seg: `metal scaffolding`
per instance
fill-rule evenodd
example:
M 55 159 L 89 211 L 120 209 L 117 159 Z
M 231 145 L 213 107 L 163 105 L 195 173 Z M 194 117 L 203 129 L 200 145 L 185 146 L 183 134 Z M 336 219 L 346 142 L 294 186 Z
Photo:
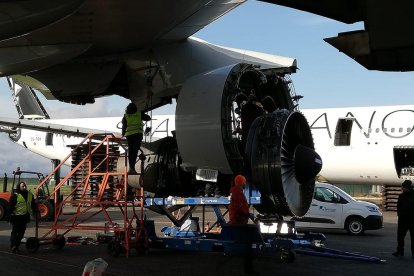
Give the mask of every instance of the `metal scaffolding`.
M 139 177 L 140 188 L 134 191 L 128 186 L 127 161 L 127 151 L 124 146 L 122 139 L 111 134 L 100 135 L 94 134 L 88 134 L 80 144 L 72 148 L 71 154 L 62 161 L 36 188 L 36 194 L 40 191 L 43 185 L 47 185 L 48 181 L 62 165 L 70 158 L 76 163 L 72 165 L 72 170 L 57 184 L 47 200 L 53 201 L 54 214 L 53 223 L 36 220 L 36 232 L 35 237 L 29 238 L 26 242 L 26 247 L 34 252 L 43 244 L 52 244 L 59 249 L 65 245 L 65 235 L 73 230 L 88 230 L 102 231 L 106 233 L 113 233 L 114 237 L 108 245 L 110 255 L 118 255 L 122 253 L 129 257 L 131 247 L 146 252 L 148 248 L 148 238 L 144 223 L 144 205 L 143 174 L 139 173 L 135 177 Z M 71 192 L 63 197 L 61 190 L 69 179 L 73 180 Z M 142 173 L 144 171 L 145 155 L 141 155 L 139 159 Z M 125 163 L 122 169 L 118 169 L 116 165 L 121 156 Z M 122 222 L 119 218 L 119 212 L 110 212 L 111 207 L 122 212 Z M 72 207 L 73 212 L 69 213 L 63 212 L 66 206 Z M 83 152 L 81 160 L 74 160 L 75 156 L 79 156 L 79 152 Z M 97 220 L 99 214 L 103 219 Z

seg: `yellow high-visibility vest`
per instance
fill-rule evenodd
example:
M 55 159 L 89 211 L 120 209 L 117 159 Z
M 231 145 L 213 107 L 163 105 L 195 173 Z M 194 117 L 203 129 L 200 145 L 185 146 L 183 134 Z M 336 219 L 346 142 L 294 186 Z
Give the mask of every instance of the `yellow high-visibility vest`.
M 127 123 L 127 127 L 126 129 L 125 136 L 127 136 L 138 133 L 143 133 L 143 126 L 141 118 L 141 113 L 139 112 L 135 112 L 137 113 L 130 114 L 126 114 L 124 115 L 126 119 Z
M 27 202 L 21 194 L 17 194 L 17 200 L 16 207 L 14 211 L 14 214 L 17 215 L 24 215 L 28 213 L 32 214 L 31 213 L 31 205 L 33 198 L 32 192 L 28 191 L 27 200 Z

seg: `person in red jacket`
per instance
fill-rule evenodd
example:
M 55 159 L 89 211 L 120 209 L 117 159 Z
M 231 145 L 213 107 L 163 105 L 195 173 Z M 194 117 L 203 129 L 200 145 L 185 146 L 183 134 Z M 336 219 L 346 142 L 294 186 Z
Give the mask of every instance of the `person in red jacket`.
M 249 207 L 245 196 L 243 192 L 243 188 L 246 183 L 246 178 L 241 175 L 237 175 L 234 180 L 234 184 L 231 189 L 230 192 L 229 218 L 229 224 L 247 224 L 249 217 Z
M 249 206 L 247 202 L 246 198 L 243 192 L 243 188 L 246 184 L 246 178 L 241 175 L 237 175 L 234 179 L 234 183 L 230 191 L 229 219 L 229 224 L 234 226 L 247 225 L 249 217 Z M 244 257 L 243 263 L 244 271 L 247 275 L 251 275 L 255 274 L 255 269 L 254 271 L 253 264 L 254 254 L 252 250 L 252 245 L 251 241 L 243 241 L 247 243 L 248 247 Z

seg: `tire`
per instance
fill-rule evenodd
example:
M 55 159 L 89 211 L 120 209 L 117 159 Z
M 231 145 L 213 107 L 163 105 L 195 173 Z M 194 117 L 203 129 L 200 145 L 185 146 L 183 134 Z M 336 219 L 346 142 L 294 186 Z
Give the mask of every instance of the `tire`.
M 37 251 L 39 248 L 39 240 L 35 237 L 31 237 L 27 239 L 26 244 L 26 248 L 28 252 L 33 253 L 37 252 Z
M 0 220 L 6 219 L 5 218 L 8 212 L 8 205 L 6 201 L 2 200 L 0 200 Z
M 281 252 L 281 256 L 280 257 L 283 262 L 288 263 L 293 263 L 296 257 L 296 253 L 292 250 L 285 250 Z
M 48 201 L 44 199 L 41 199 L 38 203 L 37 207 L 39 212 L 40 220 L 45 221 L 49 221 L 53 219 L 54 213 L 53 207 L 51 203 Z
M 55 249 L 61 249 L 65 246 L 66 242 L 66 240 L 64 236 L 62 235 L 57 235 L 54 239 L 53 237 L 52 243 L 53 241 L 53 245 Z
M 116 241 L 110 241 L 108 244 L 107 251 L 108 249 L 108 254 L 113 257 L 118 257 L 119 255 L 122 251 L 122 247 L 120 243 L 121 242 L 114 240 Z
M 350 235 L 355 235 L 355 236 L 364 234 L 365 228 L 365 227 L 363 219 L 358 217 L 351 217 L 346 220 L 345 229 Z

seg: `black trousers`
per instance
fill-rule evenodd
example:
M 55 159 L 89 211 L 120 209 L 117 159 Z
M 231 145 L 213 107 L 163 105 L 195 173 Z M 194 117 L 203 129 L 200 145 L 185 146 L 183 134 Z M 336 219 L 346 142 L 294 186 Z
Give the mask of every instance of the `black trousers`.
M 126 136 L 128 147 L 128 160 L 129 168 L 131 171 L 131 169 L 135 170 L 135 166 L 138 155 L 138 152 L 140 148 L 143 137 L 143 133 L 136 133 L 138 134 L 134 134 L 127 136 Z
M 25 233 L 28 220 L 27 216 L 16 216 L 13 218 L 12 225 L 12 230 L 10 240 L 10 246 L 13 247 L 15 246 L 18 247 L 20 246 L 22 238 L 23 238 Z
M 411 247 L 411 251 L 414 257 L 414 223 L 410 221 L 411 222 L 406 222 L 402 220 L 398 219 L 397 241 L 398 243 L 397 248 L 397 252 L 402 253 L 404 253 L 404 240 L 407 233 L 408 230 L 410 233 Z

